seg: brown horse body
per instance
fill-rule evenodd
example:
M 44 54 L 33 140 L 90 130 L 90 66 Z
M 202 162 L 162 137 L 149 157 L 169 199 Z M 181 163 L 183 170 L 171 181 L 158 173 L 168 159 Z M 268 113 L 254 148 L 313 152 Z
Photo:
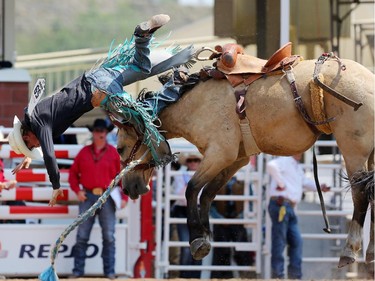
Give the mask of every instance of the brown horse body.
M 209 80 L 200 83 L 177 102 L 164 110 L 160 116 L 161 128 L 167 138 L 182 137 L 194 144 L 204 156 L 200 166 L 188 184 L 186 195 L 189 213 L 187 219 L 190 232 L 190 242 L 192 255 L 197 259 L 203 258 L 210 251 L 209 234 L 209 207 L 219 189 L 243 166 L 249 162 L 249 151 L 245 152 L 242 134 L 239 125 L 239 117 L 235 111 L 236 101 L 234 95 L 234 90 L 226 80 Z M 357 111 L 329 94 L 324 93 L 325 112 L 327 117 L 335 117 L 334 121 L 329 124 L 345 161 L 347 172 L 350 178 L 356 171 L 374 171 L 374 75 L 364 67 L 352 61 L 344 60 L 346 71 L 342 71 L 336 61 L 328 60 L 321 69 L 326 84 L 348 98 L 364 103 Z M 246 113 L 256 145 L 250 149 L 253 154 L 262 152 L 274 155 L 293 155 L 305 151 L 312 146 L 319 136 L 319 132 L 311 128 L 304 120 L 295 105 L 289 83 L 284 75 L 275 75 L 257 80 L 248 88 L 246 96 Z M 352 189 L 354 208 L 353 219 L 350 227 L 347 241 L 340 260 L 339 267 L 353 262 L 361 246 L 361 235 L 363 224 L 369 201 L 361 188 Z M 301 61 L 293 70 L 298 91 L 309 115 L 312 119 L 310 90 L 309 86 L 315 66 L 315 61 Z M 132 198 L 144 193 L 153 170 L 149 169 L 129 172 L 122 182 Z M 136 134 L 131 129 L 123 128 L 119 131 L 118 146 L 122 152 L 122 158 L 126 159 L 136 139 Z M 372 234 L 367 251 L 366 262 L 374 261 L 374 239 Z M 203 187 L 199 211 L 197 202 L 198 194 Z M 371 225 L 371 233 L 374 229 L 374 213 L 372 208 Z M 146 149 L 143 145 L 136 157 L 142 156 Z M 151 160 L 149 154 L 145 161 Z

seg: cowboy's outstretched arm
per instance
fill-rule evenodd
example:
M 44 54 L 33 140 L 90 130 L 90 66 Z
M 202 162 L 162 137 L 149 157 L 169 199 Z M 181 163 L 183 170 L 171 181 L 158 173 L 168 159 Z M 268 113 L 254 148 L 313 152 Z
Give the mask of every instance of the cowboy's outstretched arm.
M 24 168 L 28 168 L 30 166 L 32 159 L 29 157 L 25 156 L 23 160 L 12 170 L 12 174 L 14 174 L 20 171 L 20 170 Z
M 51 129 L 49 126 L 45 126 L 40 129 L 39 135 L 39 139 L 40 143 L 43 153 L 43 157 L 44 161 L 49 177 L 50 181 L 52 185 L 53 191 L 51 199 L 49 202 L 49 206 L 55 206 L 58 196 L 63 196 L 63 192 L 60 188 L 60 174 L 55 155 Z

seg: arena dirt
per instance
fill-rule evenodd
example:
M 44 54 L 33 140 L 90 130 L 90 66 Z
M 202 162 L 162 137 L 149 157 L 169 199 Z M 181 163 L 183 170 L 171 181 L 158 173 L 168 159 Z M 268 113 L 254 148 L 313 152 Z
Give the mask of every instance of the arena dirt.
M 107 281 L 110 279 L 104 278 L 98 278 L 86 277 L 88 278 L 67 279 L 63 278 L 59 278 L 59 281 Z M 183 280 L 196 281 L 204 281 L 205 279 L 160 279 L 147 278 L 141 280 L 150 281 L 155 281 L 159 280 L 170 281 L 179 281 Z M 350 280 L 357 281 L 367 281 L 371 279 L 347 279 L 343 280 L 323 279 L 311 279 L 311 281 L 346 281 Z M 243 281 L 247 280 L 256 281 L 263 281 L 266 279 L 229 279 L 232 281 Z M 7 279 L 5 280 L 18 281 L 39 281 L 39 279 Z M 138 281 L 142 279 L 116 279 L 114 280 L 121 281 Z M 223 281 L 223 279 L 206 279 L 208 281 Z M 279 281 L 279 279 L 270 279 L 272 280 Z M 285 281 L 289 281 L 286 279 L 282 280 Z M 289 280 L 292 281 L 296 281 L 294 280 Z

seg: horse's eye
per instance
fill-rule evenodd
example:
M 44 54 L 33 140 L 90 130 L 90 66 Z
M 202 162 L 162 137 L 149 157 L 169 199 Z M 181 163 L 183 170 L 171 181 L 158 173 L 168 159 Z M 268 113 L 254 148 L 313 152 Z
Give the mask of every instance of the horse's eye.
M 117 147 L 117 151 L 119 155 L 120 154 L 121 155 L 124 151 L 124 147 Z

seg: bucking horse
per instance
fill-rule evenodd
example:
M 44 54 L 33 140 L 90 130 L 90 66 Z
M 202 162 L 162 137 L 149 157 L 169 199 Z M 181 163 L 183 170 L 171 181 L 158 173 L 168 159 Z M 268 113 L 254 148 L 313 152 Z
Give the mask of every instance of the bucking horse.
M 299 56 L 292 56 L 289 45 L 277 51 L 268 61 L 244 54 L 238 46 L 224 46 L 213 49 L 209 58 L 202 58 L 202 50 L 197 51 L 197 59 L 215 59 L 214 65 L 203 69 L 198 75 L 201 79 L 175 103 L 164 109 L 160 115 L 160 132 L 168 139 L 182 137 L 194 144 L 204 157 L 198 169 L 188 183 L 186 193 L 188 211 L 187 220 L 190 236 L 189 242 L 192 256 L 198 260 L 203 258 L 210 252 L 209 208 L 218 191 L 238 170 L 249 162 L 249 156 L 263 152 L 271 155 L 288 156 L 304 152 L 312 146 L 321 134 L 332 134 L 336 140 L 343 157 L 351 188 L 354 210 L 345 246 L 342 251 L 338 266 L 342 267 L 354 262 L 361 247 L 363 226 L 366 212 L 371 210 L 371 231 L 365 259 L 367 263 L 374 262 L 374 89 L 375 82 L 374 74 L 363 66 L 356 62 L 339 58 L 331 53 L 326 53 L 316 60 L 304 60 Z M 118 141 L 118 148 L 122 161 L 144 157 L 138 167 L 126 174 L 122 181 L 122 185 L 131 198 L 136 198 L 149 190 L 148 184 L 153 173 L 152 156 L 145 145 L 136 146 L 139 136 L 134 128 L 125 124 L 119 126 Z M 169 153 L 169 148 L 164 145 L 159 145 L 159 153 Z M 200 208 L 198 208 L 198 194 L 203 190 L 199 198 Z

